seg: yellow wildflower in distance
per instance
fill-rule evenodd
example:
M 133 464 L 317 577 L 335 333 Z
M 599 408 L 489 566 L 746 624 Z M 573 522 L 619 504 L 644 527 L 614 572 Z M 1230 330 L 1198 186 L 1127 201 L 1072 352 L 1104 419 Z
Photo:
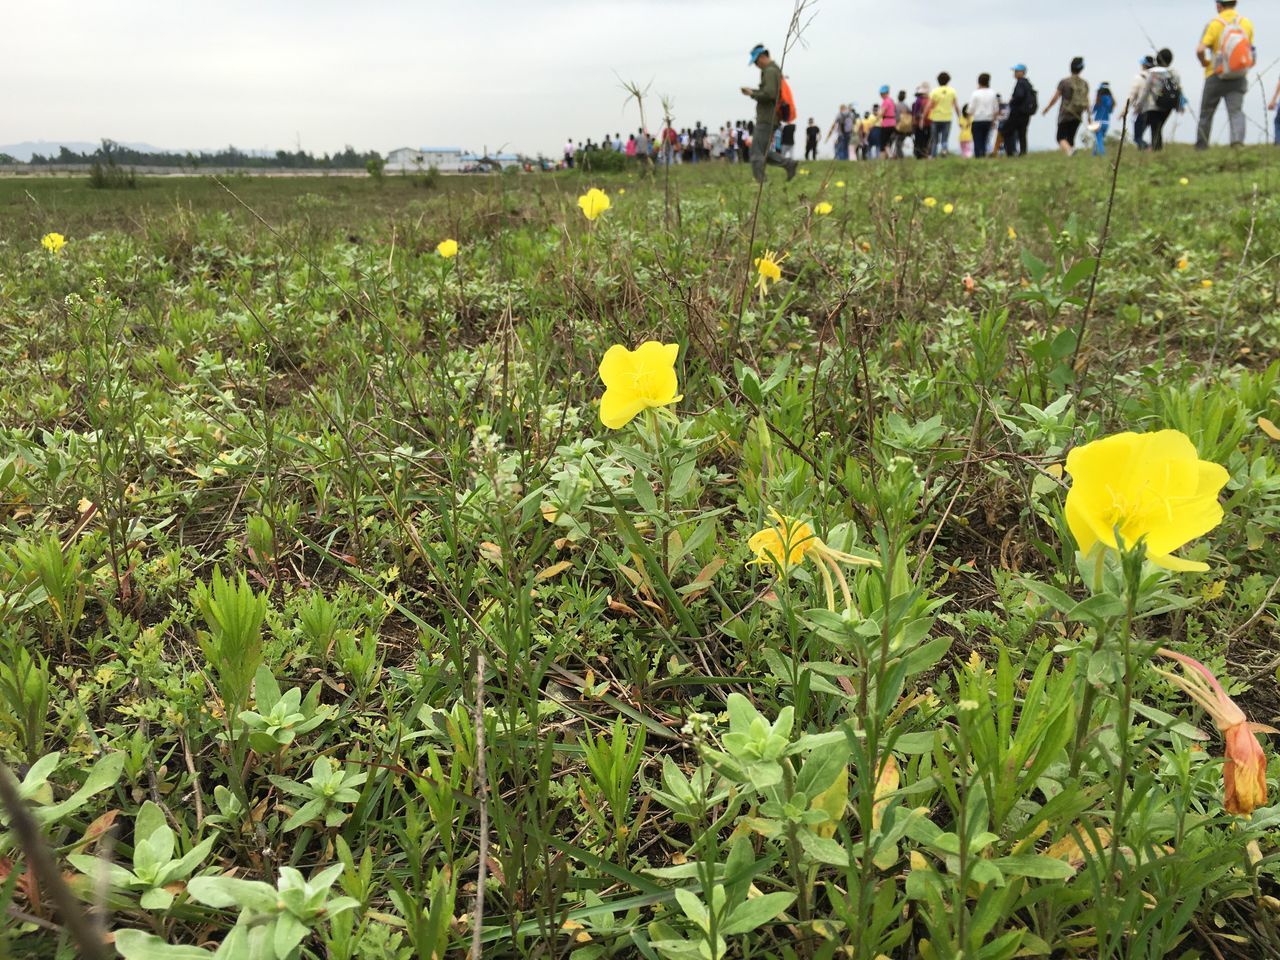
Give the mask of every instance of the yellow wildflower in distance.
M 1013 226 L 1009 226 L 1007 229 L 1007 235 L 1010 240 L 1016 240 L 1018 236 L 1017 232 Z
M 899 194 L 893 197 L 893 202 L 898 203 L 903 200 L 903 195 Z
M 1178 271 L 1184 271 L 1188 269 L 1189 265 L 1189 260 L 1186 256 L 1182 256 L 1177 262 L 1176 267 Z
M 601 398 L 599 415 L 602 423 L 610 429 L 620 429 L 645 409 L 664 407 L 680 400 L 675 364 L 679 349 L 679 344 L 666 344 L 651 340 L 643 343 L 634 351 L 620 345 L 611 346 L 602 359 L 598 371 L 606 389 Z
M 584 216 L 590 221 L 594 221 L 610 207 L 610 201 L 606 193 L 598 188 L 591 188 L 587 193 L 579 197 L 578 204 Z
M 781 264 L 786 258 L 785 254 L 781 256 L 772 251 L 766 249 L 761 256 L 753 261 L 757 271 L 757 277 L 756 286 L 762 299 L 766 296 L 769 283 L 776 282 L 782 278 Z
M 830 214 L 833 210 L 833 205 L 825 200 L 816 204 L 813 209 L 814 213 L 820 216 L 825 216 Z
M 1214 529 L 1225 516 L 1217 496 L 1230 477 L 1223 466 L 1200 459 L 1192 441 L 1177 429 L 1142 434 L 1126 432 L 1109 436 L 1075 448 L 1067 455 L 1066 470 L 1073 482 L 1065 503 L 1066 520 L 1080 550 L 1087 555 L 1097 548 L 1118 549 L 1118 536 L 1128 547 L 1145 538 L 1148 558 L 1157 565 L 1173 571 L 1206 571 L 1209 565 L 1173 556 L 1173 551 Z
M 806 176 L 810 175 L 810 171 L 806 168 L 801 168 L 796 172 L 801 176 Z
M 1189 185 L 1190 181 L 1188 177 L 1182 177 L 1179 181 L 1180 185 L 1185 187 Z
M 808 558 L 816 564 L 822 577 L 829 610 L 835 611 L 834 586 L 838 581 L 846 608 L 853 608 L 852 596 L 840 564 L 879 566 L 878 561 L 855 556 L 829 547 L 815 534 L 810 524 L 781 514 L 771 507 L 769 513 L 774 524 L 755 533 L 748 541 L 748 547 L 755 555 L 754 563 L 772 565 L 784 574 Z
M 953 213 L 955 208 L 953 203 L 948 203 L 944 205 L 943 210 L 944 214 L 949 215 Z
M 930 196 L 924 198 L 922 202 L 924 206 L 931 209 L 937 206 L 937 201 L 935 197 Z
M 439 256 L 446 259 L 450 259 L 456 256 L 459 250 L 459 245 L 456 240 L 449 238 L 441 241 L 435 249 Z
M 627 190 L 623 187 L 618 188 L 618 194 L 621 195 L 625 195 L 626 191 Z
M 1202 288 L 1207 289 L 1211 288 L 1214 284 L 1214 280 L 1205 278 L 1201 282 Z
M 841 180 L 835 182 L 834 186 L 837 188 L 843 188 L 846 186 L 845 181 Z
M 65 246 L 66 242 L 65 238 L 62 234 L 55 232 L 51 232 L 44 235 L 41 240 L 42 246 L 51 253 L 57 254 Z

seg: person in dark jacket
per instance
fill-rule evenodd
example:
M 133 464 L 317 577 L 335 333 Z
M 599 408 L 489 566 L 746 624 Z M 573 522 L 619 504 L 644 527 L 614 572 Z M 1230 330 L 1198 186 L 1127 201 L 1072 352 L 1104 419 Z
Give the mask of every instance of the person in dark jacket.
M 787 170 L 787 180 L 794 178 L 797 166 L 797 160 L 786 158 L 773 149 L 773 132 L 777 119 L 778 102 L 781 96 L 782 74 L 780 68 L 771 58 L 767 49 L 761 44 L 752 49 L 750 57 L 751 63 L 761 70 L 761 82 L 758 88 L 741 87 L 742 93 L 756 100 L 757 110 L 752 137 L 750 154 L 754 179 L 761 183 L 765 182 L 765 164 L 781 166 Z
M 1004 138 L 1006 151 L 1009 156 L 1025 156 L 1027 149 L 1027 126 L 1037 107 L 1034 90 L 1026 76 L 1027 70 L 1026 65 L 1018 64 L 1013 69 L 1015 84 L 1009 102 L 1009 116 L 1005 123 Z

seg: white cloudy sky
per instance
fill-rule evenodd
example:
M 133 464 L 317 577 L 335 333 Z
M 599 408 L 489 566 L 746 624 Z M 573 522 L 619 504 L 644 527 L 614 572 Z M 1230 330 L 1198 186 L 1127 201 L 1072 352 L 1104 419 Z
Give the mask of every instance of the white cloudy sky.
M 793 0 L 276 0 L 80 0 L 22 3 L 5 3 L 0 82 L 8 96 L 0 118 L 0 142 L 112 138 L 174 148 L 210 147 L 339 149 L 345 144 L 385 150 L 401 145 L 483 147 L 556 153 L 564 141 L 638 126 L 634 107 L 626 107 L 618 78 L 635 79 L 674 99 L 679 123 L 718 123 L 750 112 L 737 87 L 755 81 L 746 53 L 756 41 L 780 48 Z M 786 65 L 803 118 L 813 113 L 825 127 L 841 99 L 868 105 L 881 82 L 907 88 L 948 69 L 964 97 L 981 69 L 992 72 L 997 89 L 1008 89 L 1009 65 L 1025 60 L 1045 102 L 1073 54 L 1086 56 L 1089 81 L 1109 80 L 1123 95 L 1149 42 L 1172 47 L 1196 107 L 1202 85 L 1193 52 L 1201 27 L 1214 14 L 1211 0 L 879 0 L 816 0 L 815 20 Z M 1280 48 L 1280 1 L 1242 0 L 1241 9 L 1255 20 L 1268 99 L 1280 72 L 1270 51 Z M 1256 88 L 1248 97 L 1251 142 L 1271 128 Z M 1051 139 L 1051 118 L 1033 124 L 1033 139 L 1043 146 Z M 1183 118 L 1176 138 L 1189 139 L 1193 123 Z

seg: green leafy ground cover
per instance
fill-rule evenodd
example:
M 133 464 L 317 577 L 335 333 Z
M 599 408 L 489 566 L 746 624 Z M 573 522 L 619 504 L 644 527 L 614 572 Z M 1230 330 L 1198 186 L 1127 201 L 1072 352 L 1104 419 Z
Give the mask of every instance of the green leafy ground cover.
M 1254 722 L 1277 720 L 1280 447 L 1265 426 L 1280 419 L 1280 221 L 1272 150 L 1125 157 L 1094 285 L 1112 170 L 1087 158 L 811 166 L 791 185 L 772 181 L 759 204 L 743 168 L 676 169 L 672 174 L 458 179 L 161 181 L 109 192 L 72 180 L 0 181 L 0 599 L 0 750 L 35 824 L 0 813 L 1 948 L 14 956 L 91 956 L 70 934 L 74 913 L 124 957 L 393 958 L 466 955 L 565 957 L 1253 957 L 1277 954 L 1277 809 L 1267 800 L 1245 818 L 1223 808 L 1223 742 L 1211 719 L 1154 666 L 1160 645 L 1204 660 Z M 1064 516 L 1067 450 L 1113 432 L 1178 429 L 1227 473 L 1223 522 L 1179 552 L 1209 571 L 1170 574 L 1131 550 L 1079 558 Z M 679 402 L 616 430 L 600 425 L 598 364 L 610 345 L 678 343 Z M 776 570 L 747 547 L 773 510 L 806 522 L 830 547 L 878 564 L 840 564 L 851 594 L 830 604 L 817 563 Z M 68 909 L 33 859 L 35 835 L 80 908 Z M 591 185 L 608 190 L 611 209 L 589 224 L 576 200 Z M 771 249 L 783 277 L 759 296 L 752 262 Z M 56 255 L 39 246 L 49 230 L 68 238 Z

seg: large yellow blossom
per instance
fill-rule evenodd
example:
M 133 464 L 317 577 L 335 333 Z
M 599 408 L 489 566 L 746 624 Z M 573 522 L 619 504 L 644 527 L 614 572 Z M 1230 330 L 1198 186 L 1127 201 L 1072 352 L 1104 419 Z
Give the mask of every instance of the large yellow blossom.
M 767 294 L 768 284 L 779 281 L 782 277 L 781 264 L 786 258 L 785 254 L 780 256 L 773 251 L 765 250 L 762 255 L 753 261 L 757 271 L 757 280 L 755 285 L 762 298 Z
M 456 240 L 450 238 L 442 241 L 437 245 L 436 250 L 441 257 L 446 259 L 450 259 L 457 255 L 459 249 L 459 245 Z
M 634 352 L 621 345 L 614 345 L 606 352 L 599 366 L 599 375 L 606 388 L 601 400 L 599 413 L 602 424 L 611 429 L 620 429 L 645 409 L 667 406 L 680 400 L 677 375 L 674 368 L 679 349 L 679 344 L 664 344 L 657 341 L 645 341 Z
M 55 232 L 51 232 L 44 235 L 41 240 L 42 246 L 51 253 L 57 253 L 65 246 L 66 242 L 65 238 L 62 234 Z
M 818 203 L 813 207 L 813 211 L 816 215 L 823 216 L 830 214 L 833 210 L 833 205 L 829 202 L 823 201 Z
M 852 555 L 829 547 L 815 533 L 808 523 L 782 514 L 770 507 L 769 513 L 773 524 L 752 535 L 747 546 L 756 555 L 753 563 L 770 564 L 784 573 L 810 559 L 816 564 L 822 577 L 829 609 L 835 611 L 834 584 L 838 582 L 847 608 L 853 607 L 852 596 L 840 565 L 845 564 L 879 566 L 877 561 Z
M 1145 538 L 1148 557 L 1157 565 L 1175 571 L 1205 571 L 1208 565 L 1173 556 L 1173 551 L 1217 527 L 1224 515 L 1217 498 L 1228 479 L 1228 472 L 1220 465 L 1199 459 L 1195 446 L 1186 435 L 1173 429 L 1144 434 L 1126 432 L 1106 437 L 1073 449 L 1067 457 L 1066 470 L 1073 480 L 1065 505 L 1066 519 L 1081 551 L 1088 554 L 1100 544 L 1105 548 L 1118 549 L 1117 534 L 1130 546 Z
M 610 207 L 610 200 L 606 193 L 598 188 L 590 188 L 587 193 L 579 197 L 578 204 L 584 216 L 590 221 L 594 221 Z

